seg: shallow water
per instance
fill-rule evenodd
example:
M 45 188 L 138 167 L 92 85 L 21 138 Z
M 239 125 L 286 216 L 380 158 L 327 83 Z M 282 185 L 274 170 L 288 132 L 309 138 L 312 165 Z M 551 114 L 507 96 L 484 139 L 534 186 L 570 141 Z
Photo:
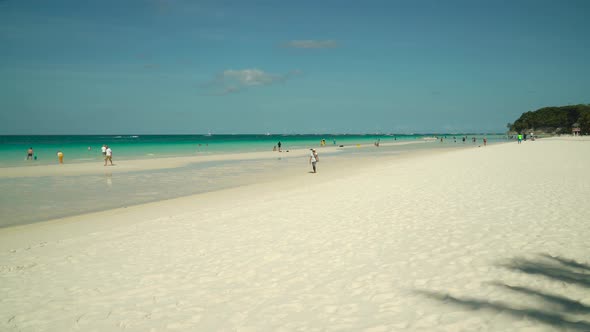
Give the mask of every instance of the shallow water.
M 264 168 L 274 168 L 279 161 L 271 160 L 251 160 L 249 161 L 235 161 L 219 163 L 205 163 L 191 164 L 180 168 L 118 173 L 113 174 L 107 171 L 102 175 L 64 176 L 54 176 L 31 178 L 0 179 L 0 216 L 1 214 L 0 227 L 22 224 L 74 215 L 151 202 L 237 186 L 249 182 L 244 174 L 261 174 Z
M 93 136 L 0 136 L 0 167 L 21 166 L 27 166 L 57 163 L 57 151 L 63 151 L 65 163 L 77 163 L 93 161 L 98 162 L 102 161 L 101 147 L 104 143 L 113 149 L 113 160 L 145 159 L 167 157 L 240 152 L 271 151 L 280 140 L 283 150 L 319 147 L 321 139 L 326 139 L 326 146 L 342 145 L 371 144 L 378 140 L 383 143 L 421 141 L 424 135 L 397 135 L 393 136 L 381 135 L 214 135 L 210 136 L 196 135 L 123 135 L 101 136 Z M 37 160 L 26 160 L 27 151 L 29 147 L 33 148 Z M 504 135 L 486 135 L 490 141 L 504 140 Z M 482 135 L 475 135 L 481 144 Z M 447 135 L 448 140 L 452 139 L 452 135 Z
M 112 174 L 107 167 L 103 175 L 57 176 L 18 178 L 0 178 L 0 227 L 4 227 L 29 223 L 157 201 L 229 188 L 271 180 L 296 172 L 307 173 L 309 169 L 307 157 L 290 158 L 286 152 L 278 155 L 276 159 L 202 162 L 171 169 L 151 170 Z M 328 163 L 339 163 L 351 158 L 359 162 L 375 157 L 397 155 L 415 151 L 449 148 L 473 148 L 472 144 L 453 143 L 448 141 L 443 143 L 437 142 L 388 146 L 344 149 L 330 153 L 326 153 L 320 150 L 321 160 L 320 167 Z

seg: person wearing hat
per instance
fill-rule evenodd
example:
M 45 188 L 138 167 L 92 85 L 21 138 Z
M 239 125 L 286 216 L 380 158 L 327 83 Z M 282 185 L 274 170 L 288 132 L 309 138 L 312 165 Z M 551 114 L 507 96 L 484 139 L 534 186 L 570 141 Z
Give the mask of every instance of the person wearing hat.
M 315 149 L 310 149 L 310 157 L 309 161 L 313 168 L 313 173 L 316 173 L 316 164 L 319 160 L 318 154 L 317 153 Z

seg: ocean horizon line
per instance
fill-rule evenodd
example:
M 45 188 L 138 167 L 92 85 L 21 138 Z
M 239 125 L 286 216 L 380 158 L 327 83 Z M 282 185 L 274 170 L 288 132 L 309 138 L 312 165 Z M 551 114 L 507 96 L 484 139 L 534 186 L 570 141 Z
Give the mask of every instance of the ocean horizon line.
M 32 136 L 126 136 L 130 137 L 135 136 L 324 136 L 328 135 L 335 136 L 345 136 L 349 135 L 354 136 L 356 135 L 361 136 L 371 135 L 380 136 L 390 136 L 394 135 L 401 136 L 414 136 L 418 135 L 423 136 L 450 135 L 505 135 L 505 132 L 456 132 L 452 133 L 446 132 L 418 132 L 416 133 L 209 133 L 179 134 L 167 133 L 157 134 L 127 133 L 105 134 L 34 134 L 0 134 L 2 136 L 20 137 L 25 136 L 31 137 Z

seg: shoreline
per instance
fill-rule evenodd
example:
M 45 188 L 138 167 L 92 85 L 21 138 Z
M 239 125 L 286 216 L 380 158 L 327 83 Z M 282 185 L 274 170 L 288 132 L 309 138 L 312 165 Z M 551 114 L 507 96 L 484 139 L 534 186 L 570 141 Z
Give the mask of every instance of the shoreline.
M 135 208 L 149 207 L 150 205 L 182 199 L 197 198 L 214 193 L 235 190 L 239 191 L 242 187 L 249 188 L 272 183 L 284 186 L 297 186 L 299 180 L 309 178 L 307 160 L 309 150 L 300 150 L 291 152 L 286 157 L 284 152 L 279 155 L 275 151 L 271 157 L 266 153 L 249 153 L 225 155 L 220 155 L 218 160 L 200 160 L 195 162 L 193 157 L 179 158 L 174 158 L 158 165 L 147 164 L 158 169 L 162 169 L 180 167 L 186 163 L 204 163 L 212 161 L 223 161 L 227 162 L 249 160 L 254 161 L 291 158 L 300 162 L 300 166 L 288 166 L 280 169 L 280 175 L 274 174 L 274 170 L 266 170 L 254 175 L 258 182 L 233 183 L 229 188 L 212 189 L 197 193 L 136 203 L 131 202 L 122 206 L 93 210 L 89 209 L 82 213 L 69 213 L 65 215 L 18 224 L 14 224 L 0 227 L 0 232 L 7 229 L 33 227 L 40 224 L 58 224 L 62 221 L 68 223 L 89 216 L 97 215 L 97 220 L 103 214 L 107 217 L 119 211 Z M 323 181 L 353 174 L 381 162 L 393 162 L 410 158 L 448 152 L 472 147 L 438 147 L 423 150 L 416 150 L 404 151 L 398 154 L 380 154 L 381 150 L 375 150 L 367 156 L 360 156 L 342 155 L 337 147 L 320 148 L 321 157 L 320 170 L 315 180 Z M 89 173 L 81 173 L 77 167 L 67 175 L 61 174 L 63 176 L 79 176 L 92 174 L 97 167 L 93 164 L 88 164 L 84 170 Z M 132 167 L 121 169 L 120 173 L 130 172 L 138 170 L 149 171 L 155 169 L 132 163 Z M 403 142 L 399 144 L 391 144 L 388 146 L 398 146 L 419 144 L 428 142 Z M 110 173 L 111 167 L 100 166 L 106 168 L 105 172 Z M 47 176 L 46 173 L 40 172 L 35 176 Z M 374 148 L 366 146 L 360 148 Z
M 261 159 L 272 159 L 278 157 L 290 158 L 306 156 L 309 150 L 308 148 L 285 151 L 281 152 L 274 151 L 206 154 L 190 156 L 134 159 L 115 159 L 115 166 L 103 166 L 102 161 L 94 162 L 82 162 L 58 165 L 60 164 L 48 164 L 17 166 L 0 167 L 0 178 L 38 177 L 47 176 L 74 176 L 92 174 L 100 174 L 105 171 L 112 172 L 127 172 L 165 169 L 181 167 L 191 164 L 220 161 L 241 161 Z M 327 146 L 319 148 L 321 152 L 335 153 L 339 153 L 341 150 L 374 148 L 368 144 L 359 145 L 359 146 L 348 145 L 343 147 L 335 146 Z M 426 141 L 413 141 L 409 142 L 385 143 L 380 145 L 387 147 L 422 144 L 432 144 L 432 142 Z

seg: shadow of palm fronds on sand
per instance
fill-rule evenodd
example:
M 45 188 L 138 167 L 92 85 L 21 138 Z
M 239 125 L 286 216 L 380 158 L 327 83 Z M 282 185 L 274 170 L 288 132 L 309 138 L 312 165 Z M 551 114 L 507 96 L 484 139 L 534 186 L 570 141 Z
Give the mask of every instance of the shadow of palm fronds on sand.
M 511 315 L 516 319 L 529 318 L 546 325 L 556 328 L 566 329 L 572 331 L 590 331 L 590 322 L 586 320 L 590 313 L 590 306 L 566 296 L 532 288 L 527 286 L 510 285 L 499 280 L 488 283 L 494 286 L 529 297 L 533 297 L 542 309 L 487 299 L 454 296 L 448 293 L 428 290 L 414 290 L 418 294 L 451 305 L 458 306 L 472 310 L 487 310 Z M 536 259 L 516 258 L 497 265 L 513 272 L 526 274 L 533 278 L 538 277 L 560 282 L 575 287 L 590 288 L 590 266 L 573 260 L 541 253 Z

